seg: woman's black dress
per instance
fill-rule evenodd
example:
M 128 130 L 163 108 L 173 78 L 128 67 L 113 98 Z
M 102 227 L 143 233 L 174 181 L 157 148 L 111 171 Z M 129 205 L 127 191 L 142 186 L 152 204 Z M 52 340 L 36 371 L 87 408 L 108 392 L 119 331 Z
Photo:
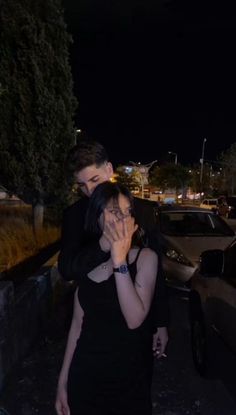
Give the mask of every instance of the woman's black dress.
M 108 279 L 99 283 L 92 281 L 89 277 L 85 277 L 80 283 L 78 293 L 79 300 L 84 312 L 84 316 L 81 334 L 77 344 L 70 368 L 68 380 L 68 400 L 72 415 L 151 415 L 150 378 L 150 374 L 152 363 L 152 335 L 149 318 L 138 328 L 133 330 L 128 328 L 119 306 L 114 275 Z M 129 267 L 131 277 L 134 281 L 136 273 L 137 254 L 136 260 Z M 121 274 L 120 278 L 127 278 Z

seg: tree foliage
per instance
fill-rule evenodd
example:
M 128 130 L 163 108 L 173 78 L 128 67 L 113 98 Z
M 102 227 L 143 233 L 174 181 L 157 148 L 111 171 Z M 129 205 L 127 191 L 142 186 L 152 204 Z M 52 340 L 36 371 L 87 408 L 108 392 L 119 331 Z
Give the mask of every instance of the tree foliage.
M 201 175 L 201 165 L 197 164 L 195 164 L 191 167 L 190 171 L 191 171 L 190 177 L 191 177 L 189 184 L 191 187 L 193 192 L 195 193 L 199 193 L 203 192 L 206 195 L 211 195 L 213 191 L 213 179 L 214 175 L 213 172 L 212 167 L 209 163 L 204 163 L 202 171 L 202 178 Z
M 220 160 L 222 168 L 222 175 L 224 186 L 225 192 L 229 194 L 230 195 L 234 195 L 236 191 L 236 143 L 233 143 L 225 152 L 221 153 L 220 158 Z
M 137 172 L 133 171 L 129 173 L 126 173 L 123 166 L 118 166 L 115 173 L 116 173 L 115 177 L 117 182 L 118 182 L 124 185 L 130 189 L 130 190 L 134 190 L 136 186 L 137 187 L 140 187 L 140 180 Z
M 188 185 L 191 179 L 191 177 L 187 167 L 185 167 L 179 164 L 174 164 L 170 163 L 162 166 L 158 166 L 153 169 L 150 174 L 149 182 L 153 185 L 159 187 L 163 191 L 169 188 L 173 188 L 177 190 L 176 191 L 184 189 L 184 187 Z
M 72 79 L 69 61 L 69 47 L 71 39 L 66 29 L 60 0 L 1 0 L 1 32 L 0 36 L 1 48 L 0 75 L 0 123 L 1 127 L 0 148 L 0 181 L 8 190 L 34 206 L 47 204 L 60 199 L 60 195 L 64 195 L 65 183 L 63 168 L 65 158 L 69 149 L 74 143 L 74 132 L 73 119 L 76 103 L 72 90 Z

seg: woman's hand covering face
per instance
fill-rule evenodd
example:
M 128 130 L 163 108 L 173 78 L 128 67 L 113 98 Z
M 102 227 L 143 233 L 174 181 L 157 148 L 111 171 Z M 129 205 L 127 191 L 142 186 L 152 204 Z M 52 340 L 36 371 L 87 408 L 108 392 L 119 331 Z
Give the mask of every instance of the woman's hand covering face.
M 124 262 L 131 246 L 132 237 L 138 227 L 135 223 L 134 217 L 129 216 L 125 216 L 121 219 L 118 219 L 116 215 L 105 209 L 104 214 L 104 219 L 103 234 L 109 242 L 111 247 L 111 256 L 114 263 L 117 264 Z

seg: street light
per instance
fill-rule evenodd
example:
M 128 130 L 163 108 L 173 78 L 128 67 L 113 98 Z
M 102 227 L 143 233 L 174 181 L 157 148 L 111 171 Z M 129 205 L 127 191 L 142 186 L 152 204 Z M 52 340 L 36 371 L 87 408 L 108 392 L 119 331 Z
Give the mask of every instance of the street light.
M 82 133 L 82 130 L 80 129 L 76 129 L 75 132 L 75 146 L 77 143 L 77 139 L 79 138 L 76 136 Z
M 177 153 L 170 151 L 168 151 L 168 155 L 169 154 L 175 155 L 175 165 L 177 165 Z
M 201 166 L 200 173 L 200 178 L 201 192 L 202 190 L 202 186 L 203 172 L 204 158 L 205 148 L 205 144 L 207 140 L 206 138 L 203 139 L 202 148 L 202 153 L 200 161 Z

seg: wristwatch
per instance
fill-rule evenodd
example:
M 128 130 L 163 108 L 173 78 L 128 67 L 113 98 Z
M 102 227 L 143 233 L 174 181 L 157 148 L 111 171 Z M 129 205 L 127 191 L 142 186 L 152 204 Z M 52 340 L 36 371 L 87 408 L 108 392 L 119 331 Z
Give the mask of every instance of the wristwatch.
M 117 272 L 123 274 L 127 274 L 129 271 L 128 266 L 127 264 L 123 264 L 118 267 L 116 268 L 113 268 L 113 272 Z

